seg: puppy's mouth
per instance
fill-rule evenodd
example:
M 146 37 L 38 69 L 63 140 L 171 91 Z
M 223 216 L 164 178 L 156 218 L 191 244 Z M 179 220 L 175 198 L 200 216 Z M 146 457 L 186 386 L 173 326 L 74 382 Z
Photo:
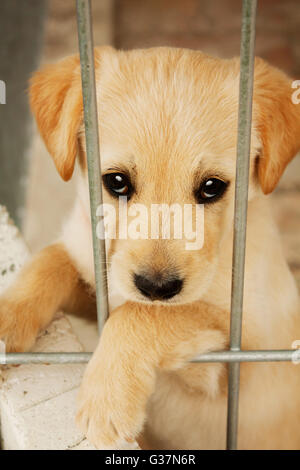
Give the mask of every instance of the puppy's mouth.
M 173 273 L 167 276 L 163 276 L 159 273 L 150 274 L 148 273 L 133 273 L 133 282 L 138 292 L 139 299 L 147 303 L 156 301 L 166 303 L 174 302 L 182 290 L 184 282 L 182 278 Z

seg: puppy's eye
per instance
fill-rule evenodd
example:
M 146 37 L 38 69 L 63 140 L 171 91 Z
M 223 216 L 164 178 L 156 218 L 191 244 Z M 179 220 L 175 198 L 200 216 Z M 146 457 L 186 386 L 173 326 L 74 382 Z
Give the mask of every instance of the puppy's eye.
M 224 193 L 227 187 L 227 183 L 219 179 L 215 178 L 211 178 L 202 182 L 199 189 L 195 193 L 198 203 L 202 204 L 212 202 L 220 198 Z
M 126 196 L 130 197 L 132 193 L 133 189 L 129 178 L 127 175 L 120 173 L 109 173 L 103 176 L 103 181 L 106 188 L 110 193 L 111 195 L 116 197 L 121 196 Z

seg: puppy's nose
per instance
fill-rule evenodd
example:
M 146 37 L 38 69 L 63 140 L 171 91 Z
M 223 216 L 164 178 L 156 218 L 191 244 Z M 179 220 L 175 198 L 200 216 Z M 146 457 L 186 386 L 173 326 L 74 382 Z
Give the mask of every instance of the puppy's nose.
M 152 300 L 164 300 L 169 299 L 173 297 L 181 291 L 183 285 L 183 281 L 179 278 L 175 278 L 168 280 L 161 281 L 154 278 L 144 276 L 135 274 L 134 277 L 134 282 L 139 291 L 146 297 Z

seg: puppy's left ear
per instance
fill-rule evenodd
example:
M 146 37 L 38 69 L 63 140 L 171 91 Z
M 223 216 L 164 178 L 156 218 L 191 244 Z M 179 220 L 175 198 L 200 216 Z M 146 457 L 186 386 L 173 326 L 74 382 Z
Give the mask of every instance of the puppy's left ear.
M 57 63 L 46 66 L 34 74 L 31 80 L 29 92 L 31 108 L 35 116 L 38 127 L 41 135 L 60 175 L 65 181 L 69 180 L 73 173 L 77 151 L 77 141 L 79 128 L 83 118 L 83 110 L 79 55 L 74 55 L 66 58 Z
M 266 63 L 261 58 L 256 58 L 255 62 L 254 85 L 253 108 L 253 114 L 254 124 L 257 129 L 262 146 L 262 151 L 258 161 L 258 176 L 260 184 L 264 193 L 267 194 L 273 191 L 277 184 L 284 170 L 287 165 L 300 149 L 300 105 L 292 103 L 292 95 L 294 91 L 292 87 L 292 80 L 282 72 Z

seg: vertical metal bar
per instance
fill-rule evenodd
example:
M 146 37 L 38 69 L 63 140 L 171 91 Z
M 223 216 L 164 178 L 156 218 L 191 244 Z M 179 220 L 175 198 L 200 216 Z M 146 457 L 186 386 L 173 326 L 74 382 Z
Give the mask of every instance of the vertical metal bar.
M 242 320 L 245 254 L 248 194 L 249 166 L 250 143 L 251 137 L 252 105 L 254 60 L 256 10 L 257 0 L 243 0 L 240 60 L 240 78 L 239 101 L 238 132 L 236 176 L 233 254 L 230 333 L 230 350 L 239 352 L 241 345 Z M 227 433 L 227 449 L 237 449 L 238 427 L 239 389 L 240 365 L 237 361 L 229 365 Z
M 98 238 L 96 232 L 97 221 L 96 214 L 97 207 L 102 203 L 102 187 L 99 146 L 98 122 L 95 79 L 93 40 L 91 10 L 91 4 L 90 0 L 77 0 L 77 10 L 78 32 L 81 68 L 85 129 L 89 185 L 92 229 L 93 235 L 93 245 L 96 288 L 97 303 L 98 325 L 100 334 L 108 315 L 108 300 L 107 285 L 106 264 L 105 241 Z

